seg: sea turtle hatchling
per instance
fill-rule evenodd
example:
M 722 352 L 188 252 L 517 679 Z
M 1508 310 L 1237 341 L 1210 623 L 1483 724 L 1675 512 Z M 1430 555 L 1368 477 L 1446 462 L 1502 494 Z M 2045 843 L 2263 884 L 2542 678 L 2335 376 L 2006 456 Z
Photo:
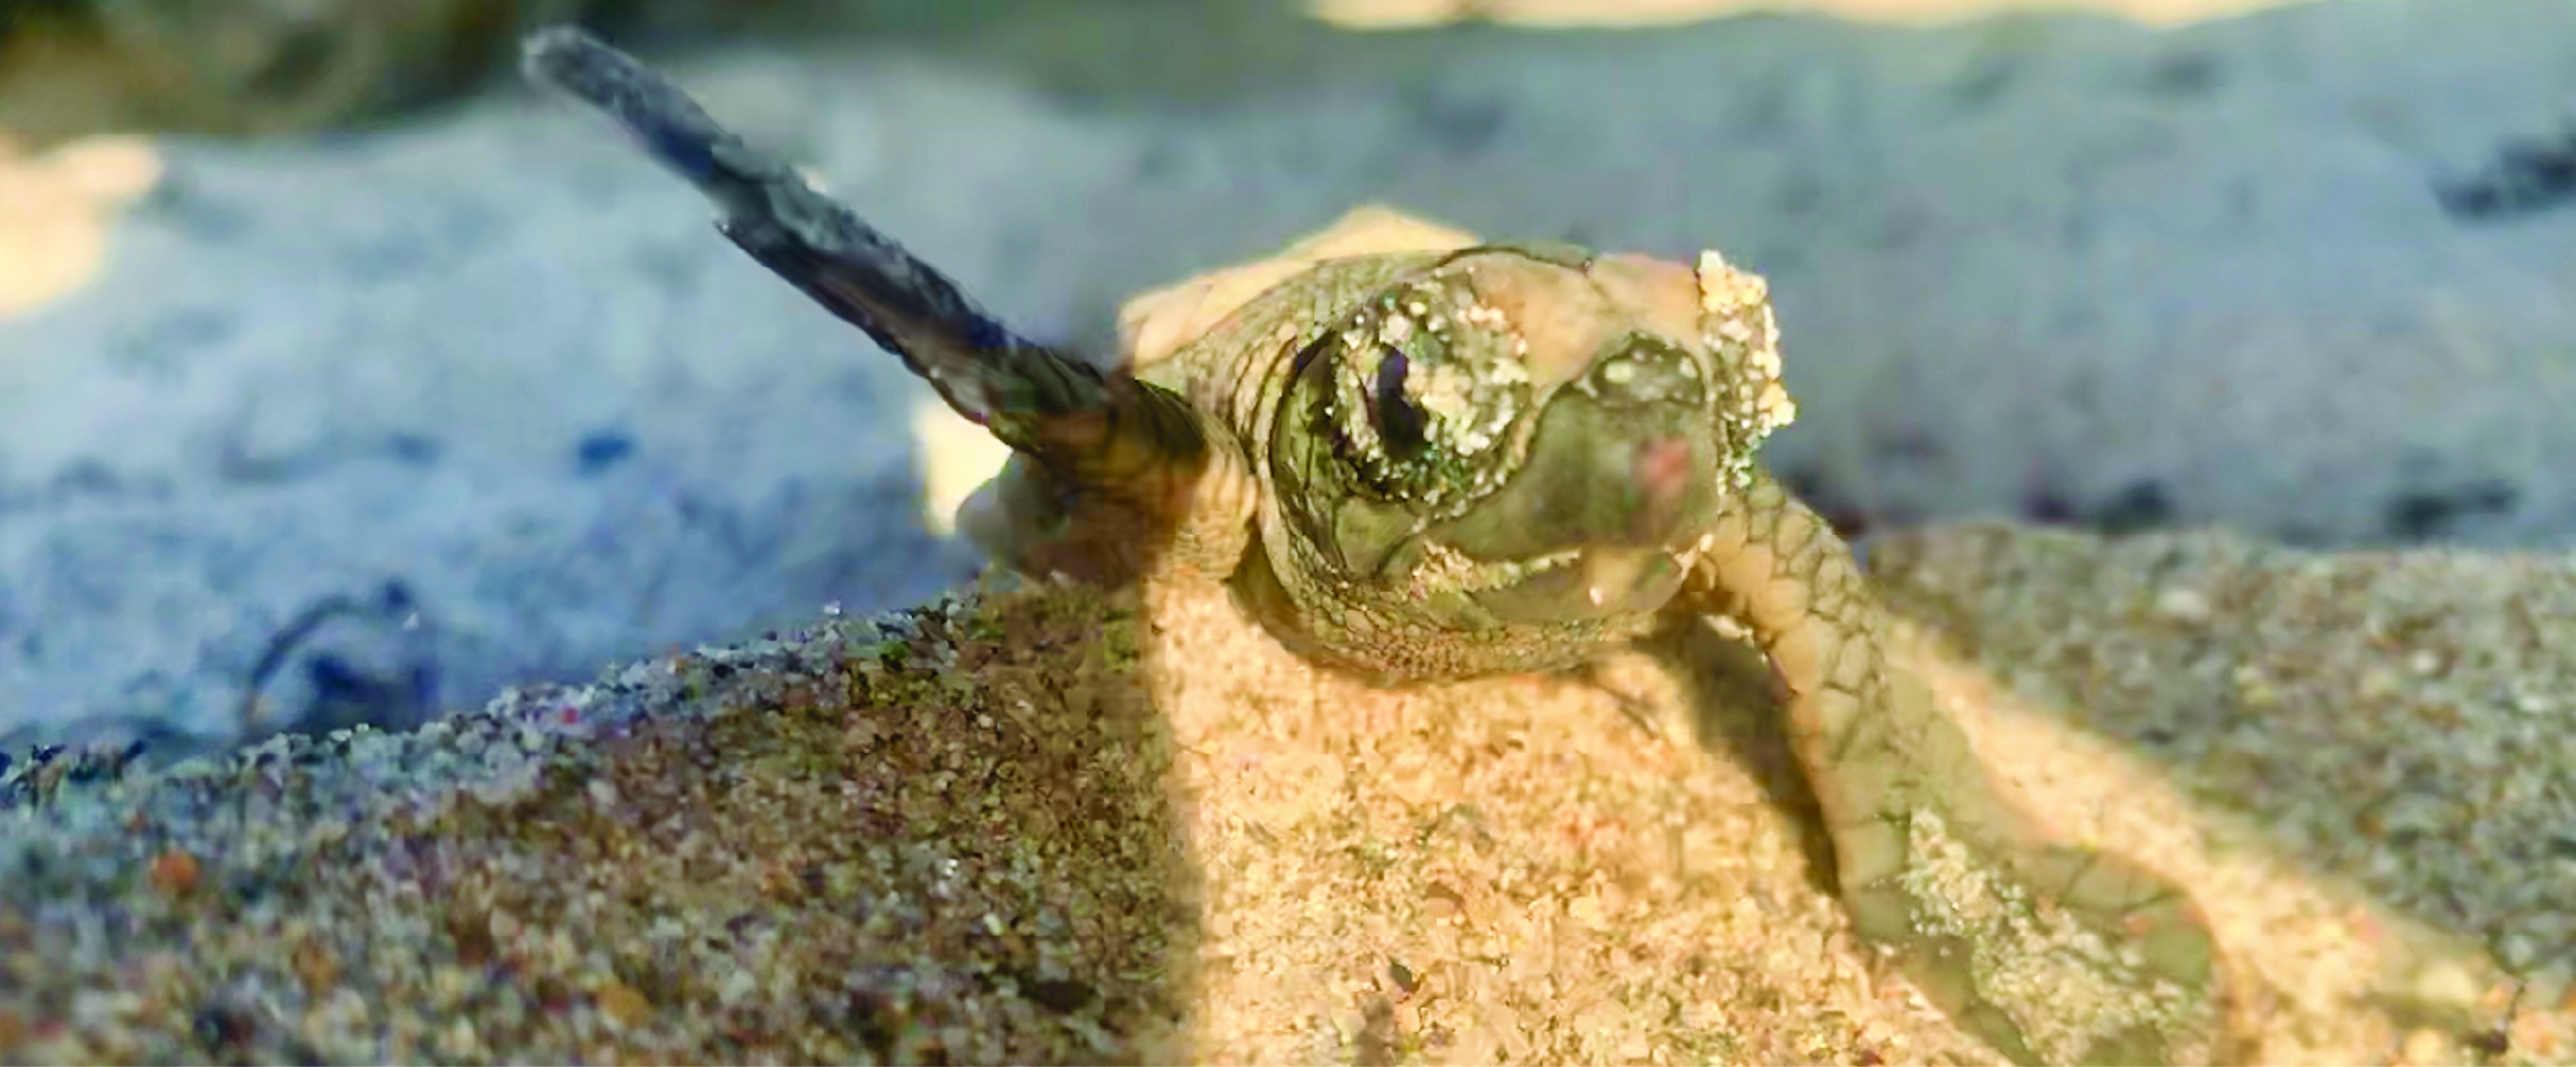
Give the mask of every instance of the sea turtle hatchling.
M 1099 579 L 1219 580 L 1273 636 L 1308 658 L 1389 683 L 1573 667 L 1674 623 L 1724 619 L 1766 652 L 1784 697 L 1788 733 L 1830 830 L 1841 895 L 1861 936 L 1900 953 L 1912 978 L 1961 1025 L 2018 1062 L 2177 1062 L 2222 1054 L 2223 974 L 2204 918 L 2185 892 L 2130 862 L 2056 838 L 1997 794 L 1958 728 L 1881 646 L 1888 619 L 1844 543 L 1753 461 L 1760 441 L 1790 418 L 1765 283 L 1710 252 L 1692 266 L 1556 246 L 1492 243 L 1382 209 L 1362 209 L 1276 257 L 1207 275 L 1132 301 L 1120 318 L 1127 364 L 1109 371 L 1020 338 L 975 308 L 955 285 L 774 160 L 750 149 L 654 72 L 577 31 L 563 28 L 530 38 L 527 73 L 608 113 L 649 153 L 716 201 L 721 232 L 763 264 L 898 355 L 957 411 L 1015 450 L 1005 469 L 961 508 L 960 526 L 1000 562 L 1022 572 Z

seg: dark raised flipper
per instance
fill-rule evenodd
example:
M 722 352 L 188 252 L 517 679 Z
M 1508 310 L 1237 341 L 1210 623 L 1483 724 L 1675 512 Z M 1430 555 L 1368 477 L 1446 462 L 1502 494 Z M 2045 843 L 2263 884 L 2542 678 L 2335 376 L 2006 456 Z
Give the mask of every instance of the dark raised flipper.
M 1053 468 L 1090 468 L 1082 453 L 1099 450 L 1121 434 L 1102 432 L 1129 410 L 1146 412 L 1143 459 L 1181 459 L 1201 447 L 1178 399 L 1155 400 L 1147 387 L 1016 335 L 973 303 L 950 278 L 912 255 L 780 161 L 750 148 L 669 81 L 634 59 L 573 27 L 556 27 L 529 36 L 522 65 L 529 79 L 572 96 L 611 116 L 651 157 L 701 190 L 720 209 L 719 230 L 752 257 L 899 356 L 959 413 Z
M 530 80 L 573 96 L 612 117 L 651 157 L 698 188 L 719 207 L 719 230 L 763 265 L 900 357 L 956 410 L 1035 463 L 1022 475 L 1049 503 L 1037 512 L 998 517 L 1004 525 L 1051 523 L 1079 513 L 1089 525 L 1144 540 L 1177 524 L 1209 455 L 1206 436 L 1183 397 L 1019 337 L 980 309 L 948 277 L 915 257 L 784 164 L 747 146 L 674 85 L 636 60 L 569 26 L 539 31 L 526 42 L 522 67 Z M 1035 530 L 987 532 L 1008 542 L 1035 542 L 1054 535 Z

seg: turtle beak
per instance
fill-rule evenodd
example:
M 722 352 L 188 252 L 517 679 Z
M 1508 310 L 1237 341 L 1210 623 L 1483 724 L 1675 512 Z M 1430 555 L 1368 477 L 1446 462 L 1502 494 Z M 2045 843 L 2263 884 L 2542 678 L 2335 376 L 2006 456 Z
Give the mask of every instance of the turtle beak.
M 1688 439 L 1666 436 L 1636 445 L 1628 480 L 1636 498 L 1628 541 L 1659 546 L 1670 541 L 1695 475 L 1706 476 L 1698 470 Z
M 1722 468 L 1716 442 L 1703 430 L 1710 416 L 1700 386 L 1709 376 L 1691 353 L 1649 341 L 1619 348 L 1590 373 L 1554 394 L 1534 427 L 1525 463 L 1514 479 L 1471 512 L 1430 532 L 1435 539 L 1475 561 L 1518 566 L 1514 579 L 1477 592 L 1476 600 L 1500 620 L 1527 623 L 1574 621 L 1656 609 L 1678 589 L 1684 568 L 1676 560 L 1691 549 L 1722 506 Z
M 1676 593 L 1685 573 L 1677 554 L 1695 538 L 1693 487 L 1709 479 L 1687 437 L 1662 436 L 1633 444 L 1623 474 L 1588 481 L 1591 502 L 1580 510 L 1601 519 L 1574 553 L 1551 556 L 1556 565 L 1538 569 L 1517 582 L 1480 594 L 1477 600 L 1500 620 L 1522 623 L 1574 622 L 1657 610 Z

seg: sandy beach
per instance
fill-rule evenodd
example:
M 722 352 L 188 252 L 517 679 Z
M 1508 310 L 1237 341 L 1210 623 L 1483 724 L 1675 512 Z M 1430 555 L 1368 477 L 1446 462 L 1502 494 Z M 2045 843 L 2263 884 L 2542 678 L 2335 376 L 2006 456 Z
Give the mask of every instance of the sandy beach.
M 1516 678 L 1387 693 L 1311 672 L 1202 591 L 1162 586 L 1140 601 L 1075 590 L 985 596 L 612 670 L 593 688 L 521 693 L 416 734 L 273 743 L 230 763 L 120 780 L 93 767 L 15 768 L 0 821 L 1 1054 L 14 1061 L 154 1061 L 215 1055 L 352 1062 L 411 1059 L 1829 1063 L 1994 1062 L 1852 941 L 1820 867 L 1822 841 L 1746 656 L 1710 636 L 1617 659 L 1592 680 Z M 2576 564 L 2563 557 L 2308 554 L 2213 534 L 2120 539 L 1970 526 L 1880 541 L 1872 558 L 1923 625 L 1904 653 L 1971 728 L 1981 753 L 2055 824 L 2173 872 L 2201 896 L 2237 969 L 2259 1063 L 2576 1062 L 2563 834 L 2576 767 L 2531 747 L 2566 730 Z M 2392 798 L 2370 769 L 2398 764 L 2414 793 Z

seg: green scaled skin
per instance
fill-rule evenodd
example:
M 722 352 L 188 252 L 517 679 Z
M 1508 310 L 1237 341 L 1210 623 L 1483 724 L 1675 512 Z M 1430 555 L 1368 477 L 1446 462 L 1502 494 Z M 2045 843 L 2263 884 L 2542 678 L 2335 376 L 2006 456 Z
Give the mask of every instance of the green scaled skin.
M 1927 689 L 1884 651 L 1890 620 L 1844 543 L 1755 462 L 1760 442 L 1795 413 L 1781 385 L 1776 327 L 1763 282 L 1708 253 L 1694 266 L 1552 246 L 1499 245 L 1383 209 L 1365 207 L 1275 257 L 1212 273 L 1136 299 L 1121 316 L 1127 366 L 1106 374 L 1012 336 L 971 308 L 952 283 L 737 141 L 632 61 L 567 31 L 532 41 L 530 73 L 614 113 L 650 150 L 724 206 L 723 230 L 757 258 L 901 355 L 957 408 L 1016 449 L 1010 464 L 961 509 L 960 527 L 999 562 L 1024 573 L 1118 583 L 1158 573 L 1220 580 L 1271 634 L 1306 657 L 1390 684 L 1568 668 L 1673 624 L 1722 620 L 1751 635 L 1782 682 L 1787 731 L 1832 833 L 1841 892 L 1862 937 L 1899 953 L 1913 979 L 1961 1025 L 2019 1063 L 2203 1062 L 2222 1055 L 2228 1000 L 2214 940 L 2187 893 L 2129 862 L 2055 839 L 2003 799 Z

